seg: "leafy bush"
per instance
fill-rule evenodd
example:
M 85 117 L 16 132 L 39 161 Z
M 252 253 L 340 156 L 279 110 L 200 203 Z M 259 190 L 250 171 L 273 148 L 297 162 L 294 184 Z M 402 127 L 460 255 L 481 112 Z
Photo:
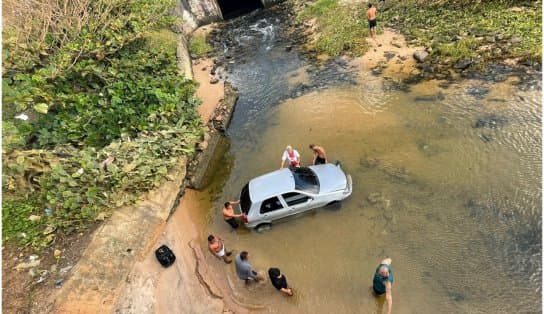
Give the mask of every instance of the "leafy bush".
M 127 2 L 119 0 L 109 1 L 102 0 L 94 1 L 81 0 L 57 8 L 58 3 L 50 2 L 37 3 L 34 7 L 19 12 L 25 20 L 13 19 L 4 27 L 3 82 L 3 110 L 7 119 L 12 119 L 16 114 L 25 113 L 37 123 L 31 123 L 32 131 L 26 138 L 26 143 L 36 147 L 49 147 L 58 143 L 87 144 L 95 146 L 103 146 L 119 136 L 122 131 L 140 130 L 143 126 L 137 121 L 127 120 L 127 116 L 143 114 L 142 109 L 159 97 L 152 98 L 158 88 L 169 89 L 173 86 L 157 86 L 160 82 L 148 87 L 142 85 L 150 82 L 149 77 L 162 76 L 165 71 L 172 74 L 172 59 L 176 55 L 158 49 L 142 51 L 142 38 L 151 31 L 168 25 L 174 20 L 167 13 L 175 2 L 171 0 L 148 1 L 140 0 Z M 120 99 L 119 93 L 123 93 L 123 98 L 130 93 L 135 93 L 134 103 Z M 28 129 L 28 123 L 21 122 L 15 125 Z M 168 105 L 157 104 L 146 112 Z M 179 86 L 179 81 L 169 85 Z M 140 120 L 148 115 L 140 115 Z
M 44 234 L 47 223 L 47 218 L 36 199 L 4 199 L 2 203 L 2 239 L 3 243 L 14 242 L 23 246 L 29 246 L 37 248 L 46 246 L 51 238 Z M 36 219 L 30 219 L 33 214 Z
M 22 229 L 39 230 L 46 222 L 48 230 L 68 232 L 84 228 L 93 221 L 105 219 L 117 207 L 132 202 L 142 193 L 156 187 L 183 156 L 190 157 L 202 132 L 201 123 L 196 109 L 200 101 L 194 97 L 195 83 L 186 79 L 178 72 L 176 56 L 177 37 L 165 28 L 176 20 L 167 14 L 176 2 L 172 0 L 145 1 L 101 0 L 79 0 L 71 2 L 40 2 L 28 8 L 25 2 L 8 0 L 9 11 L 20 16 L 8 16 L 4 29 L 3 116 L 3 191 L 13 202 L 5 203 L 3 221 L 7 233 L 6 240 L 15 240 Z M 23 243 L 38 247 L 53 240 L 53 232 L 26 233 L 33 239 Z M 47 207 L 53 210 L 52 215 L 31 224 L 27 221 L 29 213 L 38 213 Z M 25 201 L 31 195 L 33 201 Z

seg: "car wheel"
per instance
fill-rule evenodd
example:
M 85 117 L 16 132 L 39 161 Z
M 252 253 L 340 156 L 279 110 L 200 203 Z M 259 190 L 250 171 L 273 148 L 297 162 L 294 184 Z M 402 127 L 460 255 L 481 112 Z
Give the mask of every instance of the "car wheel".
M 326 209 L 331 210 L 337 210 L 341 209 L 341 202 L 337 200 L 336 200 L 328 203 L 325 207 Z
M 260 233 L 270 230 L 272 227 L 273 226 L 269 223 L 261 223 L 263 224 L 259 224 L 255 229 L 256 231 Z

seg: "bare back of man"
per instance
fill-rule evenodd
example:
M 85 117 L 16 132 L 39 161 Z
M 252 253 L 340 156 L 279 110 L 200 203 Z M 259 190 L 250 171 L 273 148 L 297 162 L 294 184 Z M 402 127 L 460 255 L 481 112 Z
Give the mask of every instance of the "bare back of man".
M 377 11 L 376 7 L 369 3 L 368 6 L 369 7 L 366 13 L 368 22 L 369 24 L 369 34 L 371 38 L 374 38 L 376 34 L 376 28 L 377 24 L 376 20 L 377 16 Z
M 314 157 L 313 158 L 312 164 L 315 165 L 320 164 L 324 164 L 328 162 L 327 157 L 325 150 L 322 146 L 319 146 L 314 144 L 310 144 L 309 147 L 313 152 Z

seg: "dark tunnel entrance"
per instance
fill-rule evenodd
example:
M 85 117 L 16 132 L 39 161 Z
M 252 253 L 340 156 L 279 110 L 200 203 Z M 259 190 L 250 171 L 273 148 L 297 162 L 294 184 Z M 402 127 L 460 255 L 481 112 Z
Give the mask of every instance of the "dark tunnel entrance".
M 263 8 L 263 3 L 259 0 L 216 0 L 221 10 L 223 17 L 225 20 L 233 18 L 242 15 L 246 14 L 256 9 Z

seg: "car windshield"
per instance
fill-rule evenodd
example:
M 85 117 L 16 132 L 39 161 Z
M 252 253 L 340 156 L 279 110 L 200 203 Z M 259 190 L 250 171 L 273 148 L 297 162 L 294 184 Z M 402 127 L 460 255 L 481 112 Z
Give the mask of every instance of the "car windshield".
M 251 201 L 249 191 L 249 183 L 243 187 L 243 188 L 240 195 L 240 206 L 243 213 L 248 214 L 249 210 L 251 207 Z
M 292 168 L 291 170 L 293 174 L 295 183 L 295 188 L 296 190 L 308 192 L 316 194 L 319 193 L 319 183 L 318 179 L 316 175 L 310 168 L 302 167 L 298 167 L 296 168 Z

